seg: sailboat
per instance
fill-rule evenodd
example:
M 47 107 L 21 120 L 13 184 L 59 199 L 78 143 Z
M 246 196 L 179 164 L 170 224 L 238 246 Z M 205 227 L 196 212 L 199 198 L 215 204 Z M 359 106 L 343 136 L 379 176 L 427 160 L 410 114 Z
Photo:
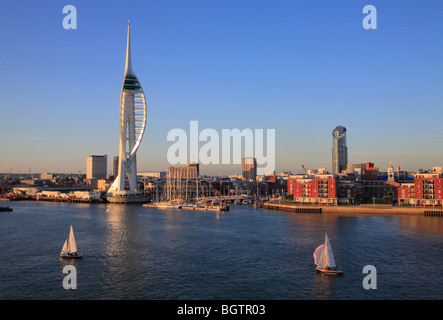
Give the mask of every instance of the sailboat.
M 62 250 L 60 254 L 60 257 L 65 258 L 82 258 L 82 256 L 77 254 L 77 248 L 76 244 L 73 229 L 71 224 L 69 235 L 64 244 Z
M 313 255 L 314 257 L 314 261 L 317 267 L 316 268 L 317 272 L 333 275 L 340 275 L 343 273 L 341 270 L 337 269 L 331 246 L 326 232 L 325 235 L 325 243 L 316 248 Z

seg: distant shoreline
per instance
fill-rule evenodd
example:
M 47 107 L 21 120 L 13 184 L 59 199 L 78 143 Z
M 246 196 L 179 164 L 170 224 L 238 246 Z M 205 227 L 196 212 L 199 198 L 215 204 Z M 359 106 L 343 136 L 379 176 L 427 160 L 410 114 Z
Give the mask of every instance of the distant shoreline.
M 358 205 L 328 206 L 322 205 L 304 205 L 269 203 L 264 203 L 263 205 L 264 209 L 279 211 L 283 211 L 299 213 L 338 213 L 369 214 L 392 215 L 412 215 L 435 216 L 443 216 L 443 207 L 401 207 L 397 206 L 363 205 L 362 206 Z

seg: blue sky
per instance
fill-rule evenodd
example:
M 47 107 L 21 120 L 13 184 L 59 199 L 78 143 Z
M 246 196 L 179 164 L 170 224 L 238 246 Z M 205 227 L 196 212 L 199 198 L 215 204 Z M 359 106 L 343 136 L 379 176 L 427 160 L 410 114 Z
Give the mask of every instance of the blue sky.
M 332 130 L 339 125 L 346 126 L 349 162 L 357 163 L 371 161 L 383 171 L 391 163 L 409 171 L 443 164 L 443 18 L 443 2 L 438 0 L 420 1 L 348 1 L 180 0 L 132 1 L 130 6 L 125 1 L 69 1 L 0 1 L 0 171 L 27 172 L 86 172 L 86 157 L 91 154 L 108 154 L 110 172 L 112 157 L 118 154 L 118 104 L 124 69 L 127 21 L 131 19 L 131 36 L 133 69 L 143 85 L 148 105 L 148 124 L 138 155 L 138 171 L 165 170 L 169 165 L 165 154 L 172 143 L 165 140 L 170 129 L 179 128 L 189 132 L 189 121 L 198 120 L 200 129 L 213 128 L 221 134 L 221 129 L 276 129 L 276 170 L 301 171 L 301 165 L 313 169 L 324 167 L 331 169 Z M 362 8 L 369 3 L 377 8 L 377 30 L 364 30 Z M 77 10 L 77 30 L 65 30 L 62 25 L 64 5 L 74 5 Z M 240 173 L 240 166 L 219 165 L 202 168 L 202 172 L 211 174 Z

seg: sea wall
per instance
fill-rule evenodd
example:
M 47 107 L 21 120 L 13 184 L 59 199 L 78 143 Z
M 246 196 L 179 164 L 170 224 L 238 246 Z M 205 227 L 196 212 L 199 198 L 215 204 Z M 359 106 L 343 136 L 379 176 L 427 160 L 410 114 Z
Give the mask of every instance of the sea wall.
M 392 215 L 415 215 L 438 216 L 443 216 L 443 208 L 429 207 L 409 207 L 387 206 L 374 206 L 366 205 L 362 206 L 356 205 L 330 206 L 308 205 L 281 204 L 271 203 L 264 203 L 264 208 L 269 210 L 284 211 L 300 213 L 333 213 L 356 214 L 369 214 Z

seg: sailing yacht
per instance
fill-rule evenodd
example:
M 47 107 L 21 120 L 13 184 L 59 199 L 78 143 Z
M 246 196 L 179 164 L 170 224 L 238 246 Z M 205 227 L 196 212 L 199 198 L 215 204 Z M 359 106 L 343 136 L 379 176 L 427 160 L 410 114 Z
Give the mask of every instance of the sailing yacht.
M 325 235 L 325 242 L 315 249 L 313 256 L 314 256 L 314 261 L 317 267 L 316 268 L 317 272 L 333 275 L 340 275 L 343 273 L 341 270 L 337 269 L 330 242 L 326 232 Z
M 77 248 L 76 244 L 73 229 L 71 224 L 69 235 L 64 244 L 62 250 L 60 254 L 60 257 L 65 258 L 82 258 L 82 256 L 77 254 Z

